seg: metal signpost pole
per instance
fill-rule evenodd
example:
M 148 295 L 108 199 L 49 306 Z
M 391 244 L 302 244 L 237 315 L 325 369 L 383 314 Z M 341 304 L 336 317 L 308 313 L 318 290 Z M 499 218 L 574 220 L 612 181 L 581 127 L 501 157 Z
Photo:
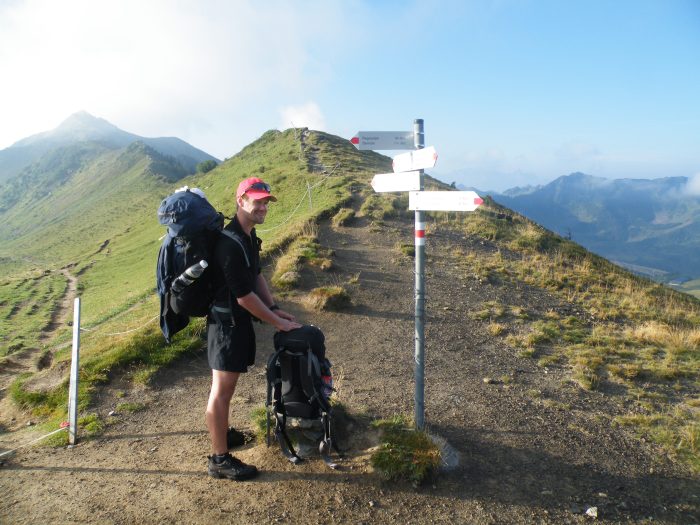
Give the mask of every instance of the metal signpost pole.
M 422 430 L 424 426 L 424 341 L 425 295 L 424 275 L 425 261 L 425 227 L 423 211 L 415 210 L 415 366 L 414 370 L 415 384 L 415 422 L 416 428 Z M 421 149 L 425 147 L 424 130 L 424 123 L 422 119 L 415 119 L 414 124 L 414 144 L 416 149 Z M 420 191 L 424 190 L 424 170 L 420 168 Z

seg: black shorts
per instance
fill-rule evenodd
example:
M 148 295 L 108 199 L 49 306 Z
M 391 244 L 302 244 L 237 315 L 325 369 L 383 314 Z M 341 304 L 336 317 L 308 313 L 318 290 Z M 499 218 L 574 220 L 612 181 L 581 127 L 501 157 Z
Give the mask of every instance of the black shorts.
M 223 323 L 208 322 L 208 346 L 208 362 L 211 369 L 230 372 L 247 372 L 249 366 L 253 365 L 255 360 L 256 346 L 254 329 L 250 318 L 236 319 L 235 326 L 227 322 Z

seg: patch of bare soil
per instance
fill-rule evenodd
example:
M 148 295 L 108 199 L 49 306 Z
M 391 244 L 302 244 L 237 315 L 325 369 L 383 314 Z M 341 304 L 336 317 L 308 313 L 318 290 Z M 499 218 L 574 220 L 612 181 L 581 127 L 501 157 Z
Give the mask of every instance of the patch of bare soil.
M 252 442 L 235 453 L 244 461 L 257 465 L 262 475 L 243 484 L 206 476 L 207 435 L 203 418 L 210 380 L 204 352 L 197 352 L 162 372 L 150 388 L 135 388 L 117 381 L 99 393 L 97 412 L 104 417 L 121 402 L 144 403 L 144 411 L 118 413 L 104 435 L 69 449 L 32 448 L 21 451 L 0 468 L 0 521 L 11 523 L 217 523 L 509 523 L 694 523 L 700 521 L 700 482 L 655 447 L 610 424 L 613 416 L 623 410 L 602 393 L 583 391 L 568 380 L 568 370 L 555 366 L 542 368 L 486 332 L 486 323 L 469 316 L 488 299 L 538 312 L 571 308 L 545 292 L 505 282 L 484 282 L 457 267 L 448 247 L 456 245 L 478 252 L 495 248 L 455 233 L 435 231 L 427 242 L 426 419 L 430 432 L 448 441 L 460 458 L 458 467 L 441 472 L 417 490 L 408 484 L 383 482 L 369 467 L 368 456 L 373 444 L 366 419 L 413 413 L 414 291 L 414 262 L 394 249 L 395 242 L 413 242 L 412 221 L 390 222 L 374 229 L 360 219 L 353 226 L 335 230 L 323 225 L 319 242 L 335 251 L 333 272 L 305 271 L 305 287 L 344 283 L 353 298 L 353 307 L 345 313 L 304 311 L 302 294 L 279 301 L 301 319 L 324 330 L 342 403 L 357 416 L 339 445 L 348 451 L 341 471 L 332 471 L 316 458 L 294 467 L 276 448 Z M 240 382 L 232 405 L 232 424 L 250 430 L 250 412 L 265 402 L 264 364 L 272 349 L 272 331 L 263 325 L 258 331 L 258 363 Z

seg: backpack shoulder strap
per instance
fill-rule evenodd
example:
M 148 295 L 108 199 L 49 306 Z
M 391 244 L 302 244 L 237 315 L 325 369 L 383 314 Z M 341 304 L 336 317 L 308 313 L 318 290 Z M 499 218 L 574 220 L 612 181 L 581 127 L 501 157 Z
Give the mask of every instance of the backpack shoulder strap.
M 251 264 L 246 250 L 243 243 L 237 234 L 223 228 L 221 231 L 222 234 L 236 242 L 241 248 L 243 252 L 245 259 L 247 267 L 250 268 Z

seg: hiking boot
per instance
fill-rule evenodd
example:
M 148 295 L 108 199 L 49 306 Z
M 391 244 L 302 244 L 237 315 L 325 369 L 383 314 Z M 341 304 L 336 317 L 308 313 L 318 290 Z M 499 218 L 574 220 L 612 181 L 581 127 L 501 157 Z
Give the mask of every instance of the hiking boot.
M 220 479 L 227 478 L 239 481 L 250 479 L 254 477 L 259 473 L 255 466 L 245 464 L 227 452 L 224 456 L 215 456 L 213 455 L 208 457 L 208 472 L 210 476 Z M 220 462 L 215 458 L 221 458 Z
M 243 445 L 246 441 L 246 437 L 244 433 L 238 431 L 232 427 L 230 427 L 227 432 L 227 447 L 229 450 Z

